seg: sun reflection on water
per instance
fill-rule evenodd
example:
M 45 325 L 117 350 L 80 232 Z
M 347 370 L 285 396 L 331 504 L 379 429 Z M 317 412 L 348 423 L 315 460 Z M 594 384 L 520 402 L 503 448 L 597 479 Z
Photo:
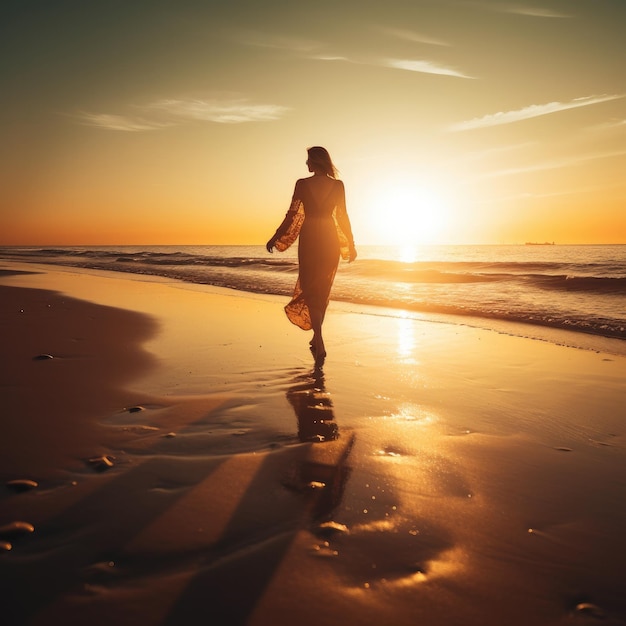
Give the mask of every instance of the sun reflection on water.
M 418 260 L 418 256 L 417 247 L 413 245 L 403 245 L 398 248 L 398 258 L 401 262 L 408 263 L 414 263 Z

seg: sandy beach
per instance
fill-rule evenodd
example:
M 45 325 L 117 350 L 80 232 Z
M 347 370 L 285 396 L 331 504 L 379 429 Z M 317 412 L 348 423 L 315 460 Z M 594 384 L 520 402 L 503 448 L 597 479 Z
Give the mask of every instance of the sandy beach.
M 460 626 L 626 624 L 626 382 L 626 357 L 617 349 L 570 349 L 565 332 L 544 341 L 452 323 L 386 316 L 383 311 L 331 303 L 325 325 L 328 358 L 322 372 L 314 371 L 306 334 L 289 324 L 282 311 L 286 299 L 134 275 L 2 262 L 0 268 L 2 347 L 2 436 L 0 440 L 0 614 L 2 625 L 249 625 Z

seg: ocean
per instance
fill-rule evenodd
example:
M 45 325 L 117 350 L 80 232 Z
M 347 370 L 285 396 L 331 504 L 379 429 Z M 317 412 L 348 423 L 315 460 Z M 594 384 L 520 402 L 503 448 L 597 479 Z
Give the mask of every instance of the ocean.
M 452 246 L 389 247 L 359 246 L 359 258 L 352 265 L 341 261 L 331 298 L 376 314 L 432 318 L 499 329 L 503 323 L 514 324 L 526 334 L 541 336 L 540 329 L 562 329 L 583 335 L 621 340 L 626 347 L 626 245 L 458 245 Z M 284 253 L 269 254 L 262 246 L 92 246 L 88 247 L 0 247 L 0 258 L 22 262 L 41 263 L 166 277 L 190 283 L 206 284 L 244 291 L 290 297 L 297 275 L 297 245 Z

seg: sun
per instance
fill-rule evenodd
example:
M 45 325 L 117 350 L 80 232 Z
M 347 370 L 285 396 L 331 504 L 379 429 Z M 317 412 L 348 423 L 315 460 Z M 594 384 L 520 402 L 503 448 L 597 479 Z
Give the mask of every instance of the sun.
M 445 192 L 423 183 L 391 181 L 374 190 L 367 200 L 367 227 L 376 243 L 401 246 L 443 243 L 448 225 L 449 207 Z

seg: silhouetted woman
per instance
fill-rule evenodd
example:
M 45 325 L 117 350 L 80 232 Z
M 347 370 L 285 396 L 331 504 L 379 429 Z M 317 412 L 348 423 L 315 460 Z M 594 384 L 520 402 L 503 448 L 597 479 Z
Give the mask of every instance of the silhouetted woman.
M 285 308 L 287 316 L 291 322 L 305 330 L 313 329 L 313 337 L 310 344 L 317 365 L 322 365 L 326 354 L 322 333 L 322 326 L 340 256 L 346 260 L 353 261 L 357 256 L 346 207 L 344 184 L 336 178 L 337 171 L 326 149 L 321 147 L 308 148 L 308 159 L 306 163 L 313 176 L 297 180 L 290 207 L 283 221 L 272 238 L 267 242 L 266 247 L 270 253 L 274 248 L 283 252 L 299 237 L 298 255 L 299 265 L 299 274 L 292 299 Z

